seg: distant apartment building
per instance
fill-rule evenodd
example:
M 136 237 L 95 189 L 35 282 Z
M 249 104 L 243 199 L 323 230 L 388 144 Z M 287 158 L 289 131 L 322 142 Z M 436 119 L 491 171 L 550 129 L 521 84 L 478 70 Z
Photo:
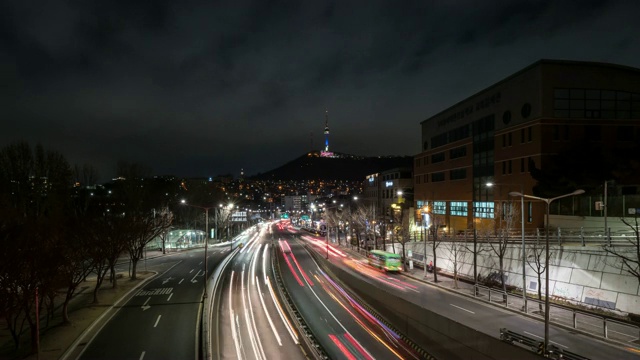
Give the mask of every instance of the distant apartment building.
M 507 194 L 514 191 L 531 194 L 536 181 L 530 174 L 532 166 L 543 170 L 554 164 L 555 155 L 586 142 L 597 142 L 601 148 L 630 147 L 640 141 L 640 69 L 601 63 L 569 61 L 541 60 L 421 122 L 422 151 L 414 157 L 414 187 L 416 208 L 442 216 L 450 229 L 459 230 L 471 228 L 475 223 L 494 220 L 499 204 L 515 200 Z M 524 208 L 525 227 L 532 228 L 544 226 L 545 207 L 542 203 L 526 201 Z M 567 198 L 562 201 L 564 207 L 573 207 L 578 199 Z M 495 187 L 488 187 L 486 183 L 496 183 Z M 592 171 L 598 171 L 596 163 Z
M 396 204 L 403 201 L 408 197 L 413 197 L 413 182 L 412 169 L 408 168 L 394 168 L 378 173 L 371 174 L 366 176 L 363 186 L 363 203 L 374 208 L 377 218 L 384 216 L 388 216 L 387 214 L 392 204 Z M 399 195 L 400 190 L 403 194 Z M 406 204 L 410 206 L 413 204 Z

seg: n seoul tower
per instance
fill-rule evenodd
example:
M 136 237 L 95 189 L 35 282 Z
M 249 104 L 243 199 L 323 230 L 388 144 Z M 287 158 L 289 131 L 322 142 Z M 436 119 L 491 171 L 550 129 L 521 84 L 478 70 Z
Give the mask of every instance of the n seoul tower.
M 325 115 L 325 126 L 324 130 L 325 138 L 325 147 L 324 152 L 329 153 L 329 132 L 330 134 L 328 123 L 328 110 L 326 110 Z

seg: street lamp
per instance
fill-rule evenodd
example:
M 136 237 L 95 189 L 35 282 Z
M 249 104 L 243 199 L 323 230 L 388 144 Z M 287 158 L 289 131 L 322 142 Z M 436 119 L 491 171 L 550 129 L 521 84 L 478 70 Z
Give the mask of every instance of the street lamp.
M 426 219 L 425 215 L 429 216 L 430 210 L 428 206 L 429 205 L 425 205 L 423 212 L 422 210 L 423 217 L 424 239 L 424 255 L 423 259 L 424 275 L 425 280 L 427 277 L 427 261 L 426 263 L 427 257 L 427 238 L 428 238 L 427 234 L 428 228 L 426 223 Z
M 521 232 L 522 242 L 521 246 L 522 258 L 522 275 L 523 285 L 522 289 L 523 301 L 523 309 L 526 314 L 527 311 L 526 283 L 526 269 L 525 265 L 526 261 L 525 252 L 525 240 L 524 205 L 524 196 L 521 196 Z M 513 184 L 496 184 L 491 182 L 486 184 L 487 187 L 492 187 L 495 185 L 515 185 Z M 521 190 L 520 194 L 524 193 L 522 184 L 520 184 Z
M 205 256 L 204 263 L 204 289 L 203 298 L 207 298 L 207 279 L 208 257 L 208 213 L 209 209 L 215 208 L 214 206 L 208 207 L 204 207 L 195 205 L 187 204 L 185 199 L 181 200 L 181 204 L 205 210 L 205 253 L 204 258 Z
M 546 203 L 546 220 L 545 257 L 545 264 L 546 268 L 545 273 L 545 310 L 544 325 L 545 329 L 544 340 L 544 348 L 545 354 L 548 352 L 549 340 L 550 303 L 549 302 L 549 273 L 550 269 L 549 262 L 549 227 L 550 203 L 561 198 L 583 194 L 586 191 L 579 189 L 571 193 L 551 198 L 543 198 L 525 194 L 518 192 L 510 192 L 509 195 L 515 197 L 528 198 L 542 201 Z

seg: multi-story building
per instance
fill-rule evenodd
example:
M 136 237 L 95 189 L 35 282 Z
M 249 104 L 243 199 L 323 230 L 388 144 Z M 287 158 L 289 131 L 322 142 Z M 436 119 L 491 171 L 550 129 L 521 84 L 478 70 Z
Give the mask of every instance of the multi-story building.
M 430 203 L 428 211 L 442 216 L 450 229 L 458 230 L 471 228 L 475 223 L 493 219 L 501 202 L 517 200 L 507 194 L 514 191 L 531 194 L 537 182 L 529 173 L 533 168 L 544 170 L 556 165 L 557 155 L 581 144 L 597 142 L 602 151 L 619 147 L 632 147 L 640 141 L 640 69 L 601 63 L 569 61 L 541 60 L 497 83 L 421 122 L 422 132 L 422 152 L 414 156 L 414 186 L 416 207 L 421 208 Z M 546 208 L 539 202 L 526 202 L 524 208 L 526 228 L 543 227 Z M 566 198 L 565 207 L 580 199 Z M 486 183 L 495 183 L 495 187 L 487 187 Z M 593 171 L 598 171 L 598 164 L 594 164 Z M 588 159 L 578 159 L 586 164 Z
M 367 175 L 363 187 L 363 203 L 373 208 L 377 218 L 388 217 L 392 204 L 397 204 L 413 197 L 413 178 L 411 168 L 394 168 L 378 173 Z

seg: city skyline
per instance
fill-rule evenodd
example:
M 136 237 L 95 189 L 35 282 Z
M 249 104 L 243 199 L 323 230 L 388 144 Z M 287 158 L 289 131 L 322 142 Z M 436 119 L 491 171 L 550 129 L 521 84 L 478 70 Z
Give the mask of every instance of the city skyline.
M 310 150 L 310 137 L 317 151 L 323 146 L 326 109 L 331 115 L 331 151 L 365 156 L 388 155 L 417 155 L 420 151 L 420 122 L 542 58 L 605 62 L 640 68 L 640 52 L 635 35 L 640 28 L 634 18 L 640 6 L 631 1 L 588 1 L 577 7 L 571 2 L 543 2 L 535 1 L 474 3 L 460 0 L 454 4 L 430 5 L 417 2 L 402 6 L 370 1 L 365 9 L 350 3 L 297 5 L 277 8 L 258 2 L 227 7 L 211 4 L 67 4 L 43 2 L 37 7 L 19 3 L 3 6 L 3 25 L 0 29 L 0 67 L 5 79 L 2 93 L 5 129 L 0 135 L 1 147 L 22 140 L 61 152 L 73 164 L 90 164 L 99 169 L 101 181 L 113 177 L 118 159 L 150 166 L 154 173 L 186 176 L 207 176 L 244 171 L 248 176 L 270 170 Z

